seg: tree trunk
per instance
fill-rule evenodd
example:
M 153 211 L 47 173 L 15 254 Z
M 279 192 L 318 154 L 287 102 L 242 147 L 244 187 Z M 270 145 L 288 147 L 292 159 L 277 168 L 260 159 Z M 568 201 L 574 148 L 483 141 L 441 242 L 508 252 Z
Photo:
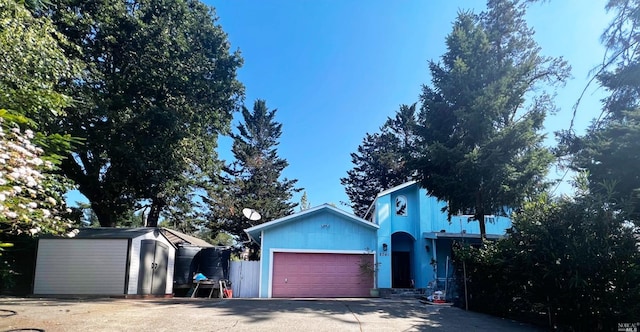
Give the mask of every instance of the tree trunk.
M 89 158 L 84 154 L 80 154 L 79 158 L 82 159 L 82 163 L 85 168 L 81 167 L 75 160 L 74 155 L 69 154 L 60 165 L 63 174 L 73 180 L 78 186 L 78 190 L 88 199 L 101 227 L 116 227 L 119 220 L 126 210 L 122 209 L 126 206 L 118 193 L 110 191 L 100 181 L 100 167 L 94 167 L 92 171 L 86 171 Z
M 146 227 L 157 227 L 160 214 L 162 210 L 166 205 L 166 204 L 163 199 L 159 198 L 155 198 L 152 202 L 149 214 L 147 218 L 145 223 Z
M 91 201 L 91 208 L 97 217 L 101 227 L 117 227 L 117 217 L 109 207 L 104 205 L 99 202 Z
M 249 256 L 249 260 L 252 261 L 256 261 L 260 260 L 260 247 L 258 244 L 251 242 L 248 246 L 250 250 Z
M 486 234 L 485 215 L 484 206 L 482 198 L 482 191 L 478 190 L 476 194 L 475 220 L 476 219 L 478 221 L 479 225 L 481 239 L 484 240 L 486 239 Z
M 465 310 L 467 311 L 469 310 L 468 297 L 468 288 L 467 279 L 466 264 L 466 260 L 463 260 L 463 269 L 464 287 L 465 305 Z

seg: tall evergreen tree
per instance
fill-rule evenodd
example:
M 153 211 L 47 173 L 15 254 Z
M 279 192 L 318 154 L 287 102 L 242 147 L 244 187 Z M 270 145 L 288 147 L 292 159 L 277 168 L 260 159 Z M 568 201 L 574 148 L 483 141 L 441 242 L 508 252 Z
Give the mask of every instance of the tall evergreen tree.
M 546 113 L 554 109 L 550 96 L 544 93 L 535 95 L 542 83 L 552 84 L 564 81 L 568 75 L 568 66 L 560 59 L 542 57 L 524 18 L 526 5 L 516 0 L 488 0 L 488 11 L 478 15 L 468 12 L 461 12 L 454 23 L 452 31 L 446 39 L 447 51 L 442 57 L 440 63 L 430 62 L 432 85 L 423 87 L 418 134 L 419 156 L 413 164 L 422 185 L 431 194 L 446 202 L 449 215 L 460 212 L 471 213 L 479 223 L 481 235 L 486 236 L 484 214 L 501 213 L 505 207 L 517 207 L 525 196 L 535 190 L 545 175 L 553 156 L 542 145 L 543 136 L 540 132 Z
M 351 154 L 352 162 L 355 167 L 347 172 L 347 177 L 341 179 L 341 184 L 345 186 L 345 190 L 351 202 L 351 207 L 356 215 L 364 217 L 367 210 L 379 192 L 401 184 L 411 179 L 411 172 L 407 166 L 408 160 L 413 156 L 415 137 L 414 133 L 416 112 L 416 103 L 410 106 L 402 104 L 393 118 L 389 118 L 381 128 L 379 133 L 367 134 L 356 152 Z
M 238 133 L 232 134 L 233 142 L 232 150 L 235 160 L 225 169 L 226 174 L 221 185 L 211 190 L 209 204 L 212 214 L 210 227 L 214 233 L 225 231 L 240 240 L 246 240 L 244 229 L 291 214 L 298 203 L 291 202 L 293 194 L 303 189 L 295 187 L 297 180 L 282 178 L 282 172 L 289 165 L 286 160 L 278 156 L 277 148 L 282 131 L 282 124 L 275 120 L 276 110 L 268 110 L 265 100 L 256 100 L 252 112 L 245 107 L 241 108 L 244 122 L 237 125 Z M 242 212 L 243 208 L 253 208 L 261 215 L 261 220 L 250 220 L 244 216 Z
M 590 190 L 594 193 L 610 198 L 609 203 L 640 224 L 640 174 L 637 169 L 640 164 L 640 2 L 629 0 L 610 0 L 606 8 L 614 12 L 614 18 L 602 37 L 609 54 L 597 77 L 599 83 L 611 94 L 603 100 L 603 107 L 601 115 L 588 129 L 586 135 L 578 137 L 569 132 L 561 133 L 562 142 L 569 146 L 569 152 L 573 153 L 571 166 L 578 171 L 588 171 Z
M 198 184 L 193 179 L 203 179 L 198 175 L 221 166 L 216 156 L 217 136 L 229 131 L 233 112 L 238 109 L 243 88 L 236 78 L 236 70 L 242 63 L 239 53 L 230 53 L 226 34 L 217 23 L 213 10 L 197 0 L 159 0 L 137 1 L 101 0 L 94 1 L 72 0 L 56 0 L 42 13 L 52 19 L 57 28 L 69 41 L 64 50 L 70 58 L 86 65 L 82 78 L 61 81 L 60 88 L 76 101 L 67 109 L 68 115 L 64 121 L 50 121 L 42 124 L 43 130 L 68 133 L 84 139 L 84 143 L 67 156 L 61 167 L 64 174 L 76 182 L 78 188 L 88 199 L 102 226 L 116 226 L 142 201 L 151 202 L 146 224 L 155 226 L 161 213 L 176 195 L 181 195 Z

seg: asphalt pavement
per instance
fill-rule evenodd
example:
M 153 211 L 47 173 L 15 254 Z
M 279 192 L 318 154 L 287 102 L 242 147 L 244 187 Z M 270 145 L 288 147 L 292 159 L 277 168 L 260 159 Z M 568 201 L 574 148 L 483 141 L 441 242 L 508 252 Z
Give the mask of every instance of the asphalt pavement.
M 373 331 L 539 331 L 532 326 L 473 312 L 469 312 L 453 307 L 429 305 L 414 299 L 197 299 L 172 298 L 168 299 L 134 299 L 91 298 L 61 299 L 0 297 L 0 331 L 222 331 Z

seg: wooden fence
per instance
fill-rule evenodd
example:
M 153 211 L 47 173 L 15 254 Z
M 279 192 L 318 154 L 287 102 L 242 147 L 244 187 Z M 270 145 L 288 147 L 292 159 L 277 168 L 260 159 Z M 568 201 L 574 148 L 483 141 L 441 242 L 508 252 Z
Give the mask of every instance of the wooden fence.
M 233 296 L 237 298 L 257 298 L 259 295 L 260 267 L 260 261 L 231 261 L 230 263 L 229 280 L 232 282 Z

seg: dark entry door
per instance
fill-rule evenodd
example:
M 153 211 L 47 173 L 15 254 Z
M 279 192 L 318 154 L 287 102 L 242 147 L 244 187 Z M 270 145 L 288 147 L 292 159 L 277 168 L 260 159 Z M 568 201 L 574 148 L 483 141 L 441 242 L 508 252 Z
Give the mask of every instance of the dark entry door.
M 138 294 L 145 295 L 151 294 L 156 295 L 165 295 L 167 273 L 168 257 L 169 250 L 168 246 L 160 242 L 153 240 L 142 240 L 141 244 L 140 263 L 138 285 Z
M 394 251 L 392 254 L 392 288 L 411 288 L 410 267 L 410 252 Z

